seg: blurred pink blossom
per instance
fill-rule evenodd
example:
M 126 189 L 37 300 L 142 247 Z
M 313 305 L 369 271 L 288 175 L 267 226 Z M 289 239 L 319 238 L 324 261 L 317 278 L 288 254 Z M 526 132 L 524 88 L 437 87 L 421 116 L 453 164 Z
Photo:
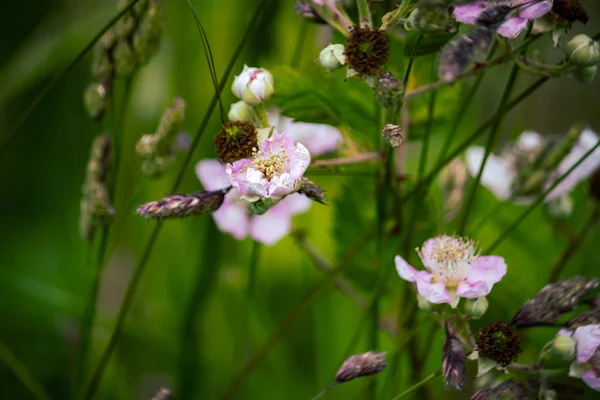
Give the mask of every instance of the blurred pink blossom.
M 428 240 L 417 251 L 426 270 L 416 270 L 411 266 L 400 256 L 395 257 L 396 268 L 400 277 L 410 282 L 415 282 L 420 295 L 433 304 L 448 303 L 455 309 L 461 297 L 466 298 L 477 298 L 487 296 L 495 283 L 499 282 L 506 273 L 506 265 L 503 258 L 498 256 L 479 256 L 476 244 L 469 239 L 452 236 L 443 235 Z
M 523 30 L 527 28 L 528 21 L 542 17 L 552 9 L 553 0 L 540 0 L 536 1 L 528 0 L 514 0 L 509 4 L 517 9 L 518 17 L 512 17 L 507 19 L 497 30 L 500 35 L 512 39 L 516 38 Z M 469 4 L 461 5 L 457 5 L 454 9 L 454 13 L 455 19 L 459 22 L 467 24 L 475 24 L 477 19 L 483 10 L 489 7 L 498 6 L 490 2 L 483 0 L 478 0 Z
M 596 391 L 600 391 L 600 324 L 594 324 L 577 327 L 574 332 L 565 329 L 561 329 L 558 334 L 572 337 L 576 344 L 576 359 L 572 362 L 569 374 L 570 376 L 580 378 L 591 388 Z

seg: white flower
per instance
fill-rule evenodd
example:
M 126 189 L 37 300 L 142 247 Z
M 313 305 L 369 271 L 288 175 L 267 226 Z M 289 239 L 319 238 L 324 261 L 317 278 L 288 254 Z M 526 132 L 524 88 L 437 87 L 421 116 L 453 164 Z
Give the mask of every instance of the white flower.
M 235 96 L 251 105 L 257 105 L 270 98 L 273 93 L 273 77 L 271 73 L 265 69 L 250 67 L 244 64 L 244 69 L 240 75 L 236 76 L 232 85 L 232 91 Z

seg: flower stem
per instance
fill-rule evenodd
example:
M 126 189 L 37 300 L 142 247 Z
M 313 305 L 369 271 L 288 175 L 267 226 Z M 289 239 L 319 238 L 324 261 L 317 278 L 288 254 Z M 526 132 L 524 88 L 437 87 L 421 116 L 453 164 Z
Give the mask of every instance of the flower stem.
M 483 254 L 491 252 L 499 246 L 519 225 L 536 207 L 543 203 L 546 196 L 567 177 L 574 170 L 590 155 L 600 146 L 600 139 L 590 150 L 589 150 L 568 170 L 563 174 L 545 191 L 537 197 L 534 201 L 496 240 Z
M 267 115 L 263 104 L 260 104 L 254 107 L 254 108 L 261 122 L 263 128 L 265 128 L 269 127 L 269 124 Z
M 20 361 L 17 358 L 1 340 L 0 342 L 0 362 L 6 366 L 10 370 L 11 370 L 22 383 L 30 392 L 35 399 L 40 400 L 51 400 L 51 398 L 45 391 L 42 386 L 38 383 L 24 364 Z
M 569 260 L 577 251 L 589 233 L 600 221 L 600 207 L 596 206 L 591 217 L 587 221 L 579 233 L 570 239 L 568 246 L 561 255 L 557 262 L 552 266 L 549 278 L 549 283 L 553 283 L 557 281 L 559 276 Z
M 485 166 L 495 144 L 501 123 L 505 115 L 500 112 L 505 108 L 514 87 L 519 70 L 519 67 L 515 64 L 512 69 L 504 89 L 504 92 L 499 103 L 497 112 L 496 113 L 497 117 L 493 121 L 491 129 L 486 143 L 484 156 L 478 172 L 472 185 L 471 191 L 463 204 L 463 211 L 461 220 L 459 224 L 458 231 L 459 236 L 463 234 L 472 208 Z
M 409 394 L 415 390 L 422 386 L 431 380 L 435 378 L 441 374 L 441 370 L 437 370 L 437 371 L 431 374 L 419 382 L 403 392 L 398 395 L 391 400 L 397 400 Z
M 162 227 L 162 221 L 158 221 L 155 225 L 137 265 L 133 273 L 117 316 L 117 320 L 109 341 L 102 355 L 94 372 L 84 396 L 84 400 L 91 400 L 95 395 L 109 360 L 116 347 L 122 333 L 124 322 L 133 302 L 136 291 L 151 254 L 153 248 Z M 209 105 L 198 130 L 188 150 L 186 157 L 171 191 L 176 192 L 181 182 L 193 155 L 194 151 L 203 135 L 209 121 L 211 115 L 217 105 L 218 95 L 215 93 Z M 262 1 L 259 4 L 240 42 L 236 48 L 232 57 L 218 85 L 221 91 L 224 87 L 237 59 L 248 40 L 252 31 L 256 26 L 264 6 L 269 1 Z
M 357 0 L 357 5 L 359 16 L 359 22 L 361 28 L 366 28 L 373 29 L 371 14 L 367 0 Z

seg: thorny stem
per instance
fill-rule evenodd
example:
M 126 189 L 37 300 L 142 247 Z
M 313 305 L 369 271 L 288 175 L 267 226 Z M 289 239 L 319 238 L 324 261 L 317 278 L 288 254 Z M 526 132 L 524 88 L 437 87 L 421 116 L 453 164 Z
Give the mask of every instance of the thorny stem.
M 6 138 L 0 145 L 0 158 L 11 142 L 15 137 L 16 133 L 20 130 L 29 117 L 41 102 L 51 91 L 61 79 L 67 75 L 75 66 L 94 46 L 99 39 L 131 9 L 141 0 L 132 0 L 129 4 L 120 11 L 112 18 L 107 23 L 99 32 L 77 55 L 62 71 L 46 84 L 39 94 L 34 99 L 19 117 L 13 127 L 6 136 Z
M 600 221 L 600 207 L 596 206 L 591 217 L 587 221 L 579 233 L 570 239 L 568 246 L 561 255 L 557 262 L 552 266 L 549 278 L 549 283 L 553 283 L 557 281 L 559 276 L 569 260 L 577 251 L 582 244 L 584 240 L 590 232 Z
M 51 397 L 47 394 L 43 388 L 35 379 L 31 373 L 23 363 L 17 359 L 17 358 L 4 343 L 0 340 L 0 363 L 4 364 L 7 368 L 13 372 L 16 376 L 29 391 L 36 400 L 51 400 Z
M 359 16 L 360 28 L 366 28 L 373 29 L 371 14 L 367 0 L 357 0 L 357 5 Z
M 437 370 L 437 371 L 431 374 L 419 382 L 403 392 L 398 395 L 391 400 L 397 400 L 412 392 L 438 376 L 441 375 L 441 370 Z
M 121 335 L 126 317 L 131 307 L 138 286 L 149 259 L 155 243 L 162 226 L 162 221 L 158 221 L 155 226 L 146 245 L 138 263 L 133 273 L 117 316 L 117 321 L 106 348 L 102 354 L 84 397 L 85 400 L 91 400 L 95 395 L 109 360 L 116 347 Z M 217 103 L 218 95 L 215 93 L 209 105 L 199 128 L 188 150 L 186 158 L 181 168 L 178 176 L 173 186 L 172 193 L 177 191 L 193 155 L 194 151 L 203 135 L 211 115 Z M 219 86 L 219 90 L 223 89 L 238 57 L 248 40 L 250 35 L 257 23 L 264 6 L 269 1 L 261 1 L 258 6 L 240 42 L 236 48 L 232 57 L 221 79 Z
M 472 208 L 485 166 L 495 144 L 501 123 L 505 115 L 506 114 L 501 114 L 501 110 L 505 108 L 514 87 L 519 70 L 518 66 L 515 64 L 511 71 L 502 96 L 498 106 L 497 116 L 494 120 L 486 143 L 484 156 L 474 181 L 470 192 L 463 204 L 463 211 L 461 220 L 459 224 L 458 231 L 459 236 L 463 234 Z
M 348 165 L 362 163 L 374 160 L 378 160 L 382 159 L 382 152 L 370 152 L 368 153 L 364 153 L 354 156 L 347 157 L 328 160 L 321 160 L 315 161 L 308 166 L 312 167 L 328 167 L 344 165 Z
M 491 253 L 495 249 L 508 237 L 513 230 L 517 228 L 522 221 L 538 206 L 543 203 L 546 196 L 565 179 L 569 176 L 569 174 L 579 166 L 590 155 L 600 146 L 600 140 L 589 150 L 570 168 L 555 181 L 548 189 L 538 196 L 534 202 L 501 234 L 491 246 L 482 253 Z

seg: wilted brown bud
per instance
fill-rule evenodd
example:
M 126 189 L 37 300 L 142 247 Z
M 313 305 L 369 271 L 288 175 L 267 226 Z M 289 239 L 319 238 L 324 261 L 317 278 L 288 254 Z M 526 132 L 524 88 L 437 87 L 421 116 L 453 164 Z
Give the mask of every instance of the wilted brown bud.
M 402 81 L 397 78 L 390 72 L 386 72 L 377 80 L 376 89 L 376 100 L 383 108 L 392 108 L 400 105 L 404 92 Z
M 466 371 L 464 361 L 465 355 L 464 348 L 462 343 L 456 334 L 454 327 L 453 327 L 449 321 L 446 325 L 446 334 L 442 351 L 442 369 L 444 377 L 445 386 L 454 388 L 457 390 L 462 390 L 466 375 Z
M 110 198 L 107 186 L 111 147 L 110 142 L 110 138 L 108 134 L 104 134 L 96 137 L 93 142 L 90 157 L 87 166 L 86 178 L 82 190 L 82 197 L 80 205 L 80 233 L 85 240 L 92 240 L 95 232 L 98 227 L 109 223 L 114 219 L 115 212 L 110 203 Z
M 258 147 L 258 142 L 256 129 L 251 123 L 243 121 L 236 121 L 234 122 L 225 122 L 222 128 L 217 134 L 214 139 L 216 153 L 219 160 L 225 163 L 233 162 L 245 158 L 251 158 L 253 153 Z
M 317 184 L 306 178 L 302 176 L 301 181 L 301 185 L 299 190 L 298 188 L 298 193 L 303 195 L 314 201 L 318 202 L 322 204 L 326 204 L 325 199 L 325 191 L 318 186 Z
M 600 169 L 598 169 L 593 175 L 590 180 L 589 185 L 589 192 L 592 197 L 597 201 L 600 202 Z
M 560 316 L 573 310 L 578 306 L 582 298 L 598 287 L 598 280 L 579 276 L 568 280 L 561 281 L 547 285 L 533 298 L 527 301 L 515 315 L 512 322 L 515 326 L 520 327 L 554 324 Z
M 387 366 L 385 359 L 385 353 L 369 351 L 365 353 L 353 355 L 348 358 L 339 369 L 336 375 L 336 382 L 339 383 L 347 382 L 356 378 L 376 374 L 384 370 Z
M 383 141 L 392 147 L 398 147 L 403 143 L 404 139 L 404 135 L 400 126 L 392 124 L 386 124 L 382 131 L 382 137 Z
M 225 189 L 214 191 L 201 191 L 188 195 L 179 195 L 177 194 L 168 196 L 160 200 L 147 203 L 142 205 L 136 210 L 137 214 L 149 219 L 160 219 L 181 218 L 203 214 L 213 213 L 220 207 L 224 200 L 225 196 L 231 187 Z
M 504 367 L 515 361 L 521 352 L 520 339 L 517 333 L 513 331 L 509 325 L 503 322 L 496 322 L 483 328 L 479 334 L 476 341 L 477 350 L 480 356 L 497 362 L 500 366 Z
M 372 30 L 369 28 L 363 28 L 356 26 L 351 29 L 351 33 L 345 48 L 346 64 L 360 75 L 366 75 L 373 76 L 378 74 L 383 66 L 388 61 L 390 46 L 390 40 L 386 32 L 379 30 Z
M 316 11 L 312 6 L 309 1 L 305 0 L 298 0 L 294 6 L 294 9 L 299 16 L 310 22 L 318 24 L 325 24 L 327 23 Z
M 161 388 L 157 393 L 151 400 L 172 400 L 173 398 L 170 391 L 164 388 Z

